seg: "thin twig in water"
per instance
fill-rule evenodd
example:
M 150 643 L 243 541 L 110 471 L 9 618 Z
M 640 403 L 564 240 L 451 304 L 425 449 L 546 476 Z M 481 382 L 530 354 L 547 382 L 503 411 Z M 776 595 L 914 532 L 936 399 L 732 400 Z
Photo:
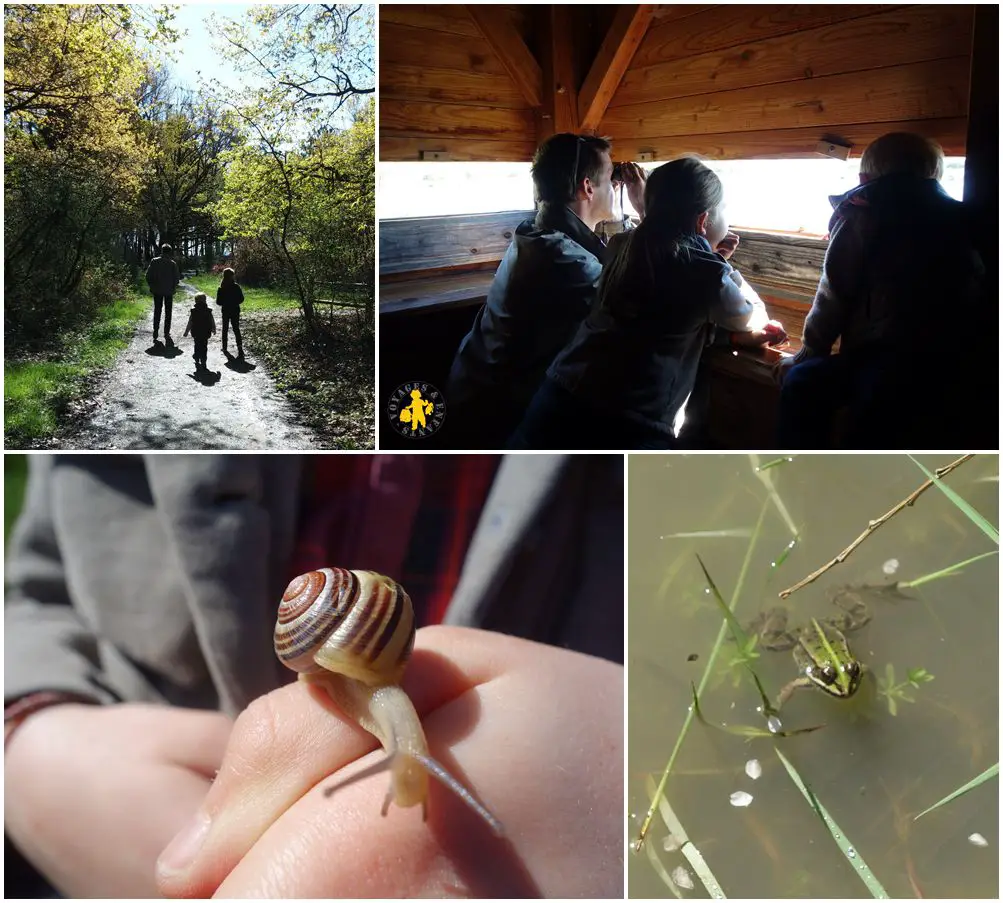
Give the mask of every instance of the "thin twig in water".
M 928 480 L 906 498 L 880 517 L 869 522 L 866 529 L 846 548 L 830 561 L 791 587 L 780 592 L 779 598 L 784 599 L 805 586 L 813 582 L 834 566 L 841 563 L 865 540 L 878 528 L 889 520 L 900 511 L 913 505 L 919 496 L 934 484 L 934 480 Z M 970 454 L 962 457 L 935 471 L 936 477 L 941 478 L 974 456 Z

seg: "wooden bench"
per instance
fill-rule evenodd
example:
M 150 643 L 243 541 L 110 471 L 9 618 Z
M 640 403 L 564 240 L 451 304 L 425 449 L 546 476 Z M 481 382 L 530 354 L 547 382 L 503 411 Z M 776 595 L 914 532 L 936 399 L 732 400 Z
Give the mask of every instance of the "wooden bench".
M 520 223 L 533 217 L 533 211 L 511 211 L 491 214 L 461 215 L 385 220 L 380 222 L 380 314 L 420 313 L 449 307 L 479 306 L 485 299 L 495 271 Z

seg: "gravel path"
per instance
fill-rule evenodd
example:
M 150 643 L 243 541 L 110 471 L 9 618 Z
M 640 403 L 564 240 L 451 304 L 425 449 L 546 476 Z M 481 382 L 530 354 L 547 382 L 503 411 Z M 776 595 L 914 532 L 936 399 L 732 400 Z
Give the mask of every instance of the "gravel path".
M 255 359 L 253 347 L 245 347 L 246 364 L 229 361 L 222 355 L 220 334 L 222 325 L 219 310 L 213 307 L 218 333 L 209 340 L 208 366 L 212 373 L 195 378 L 192 336 L 182 338 L 196 288 L 183 282 L 174 298 L 171 334 L 177 346 L 168 357 L 163 347 L 154 348 L 152 329 L 152 300 L 130 343 L 100 384 L 80 427 L 59 444 L 64 448 L 87 449 L 173 449 L 196 450 L 268 449 L 300 450 L 316 447 L 311 431 L 299 424 L 293 410 L 274 385 L 264 366 Z M 236 352 L 232 334 L 228 341 L 231 352 Z

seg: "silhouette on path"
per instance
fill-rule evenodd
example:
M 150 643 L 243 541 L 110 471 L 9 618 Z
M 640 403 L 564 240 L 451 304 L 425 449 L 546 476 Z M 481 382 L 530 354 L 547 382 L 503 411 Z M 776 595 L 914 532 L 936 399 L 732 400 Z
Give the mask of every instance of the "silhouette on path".
M 177 349 L 154 346 L 151 319 L 147 314 L 139 322 L 131 342 L 102 381 L 81 426 L 59 444 L 64 448 L 99 449 L 283 449 L 296 450 L 316 447 L 312 432 L 298 423 L 294 411 L 275 386 L 263 365 L 248 348 L 248 363 L 227 362 L 215 337 L 209 343 L 208 373 L 194 375 L 192 338 L 176 338 Z M 182 281 L 174 305 L 182 310 L 191 305 L 196 288 Z

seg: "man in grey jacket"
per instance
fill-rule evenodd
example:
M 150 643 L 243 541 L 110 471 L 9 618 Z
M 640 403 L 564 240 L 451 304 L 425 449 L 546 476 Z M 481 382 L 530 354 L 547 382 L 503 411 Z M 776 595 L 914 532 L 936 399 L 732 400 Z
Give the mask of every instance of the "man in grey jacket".
M 166 243 L 161 246 L 161 254 L 152 260 L 146 273 L 146 279 L 154 300 L 154 344 L 158 342 L 159 328 L 162 308 L 164 316 L 164 334 L 166 347 L 173 347 L 174 344 L 170 335 L 173 295 L 180 282 L 180 273 L 178 265 L 173 259 L 173 247 Z
M 419 486 L 427 459 L 421 456 L 33 456 L 25 508 L 12 536 L 6 566 L 5 637 L 6 832 L 65 896 L 154 896 L 153 864 L 161 850 L 199 804 L 231 738 L 233 717 L 243 711 L 244 740 L 263 755 L 260 697 L 270 699 L 292 677 L 274 656 L 272 633 L 278 601 L 304 539 L 304 505 L 316 491 L 319 468 L 365 466 L 344 507 L 327 511 L 336 526 L 348 515 L 348 529 L 320 553 L 352 558 L 327 564 L 378 568 L 427 542 Z M 428 627 L 434 647 L 438 630 L 456 649 L 484 634 L 489 648 L 500 631 L 623 661 L 622 457 L 556 456 L 502 457 L 472 530 L 444 623 L 489 629 L 463 632 Z M 534 645 L 530 659 L 553 658 L 555 671 L 579 669 L 622 708 L 621 669 L 598 659 Z M 416 661 L 413 680 L 428 688 L 458 679 L 443 657 L 431 679 Z M 622 709 L 595 711 L 596 729 L 622 741 Z M 294 688 L 285 688 L 302 716 L 328 723 Z M 618 852 L 620 805 L 607 839 Z M 556 711 L 564 704 L 561 690 L 540 701 Z M 622 758 L 614 779 L 622 795 Z
M 521 223 L 496 273 L 485 302 L 455 356 L 445 394 L 448 406 L 448 444 L 454 448 L 504 448 L 555 355 L 562 349 L 590 308 L 607 249 L 593 230 L 599 223 L 613 219 L 614 184 L 609 142 L 601 138 L 563 133 L 548 138 L 536 152 L 532 172 L 538 207 L 536 218 Z M 643 211 L 643 170 L 629 165 L 628 195 L 636 210 Z

